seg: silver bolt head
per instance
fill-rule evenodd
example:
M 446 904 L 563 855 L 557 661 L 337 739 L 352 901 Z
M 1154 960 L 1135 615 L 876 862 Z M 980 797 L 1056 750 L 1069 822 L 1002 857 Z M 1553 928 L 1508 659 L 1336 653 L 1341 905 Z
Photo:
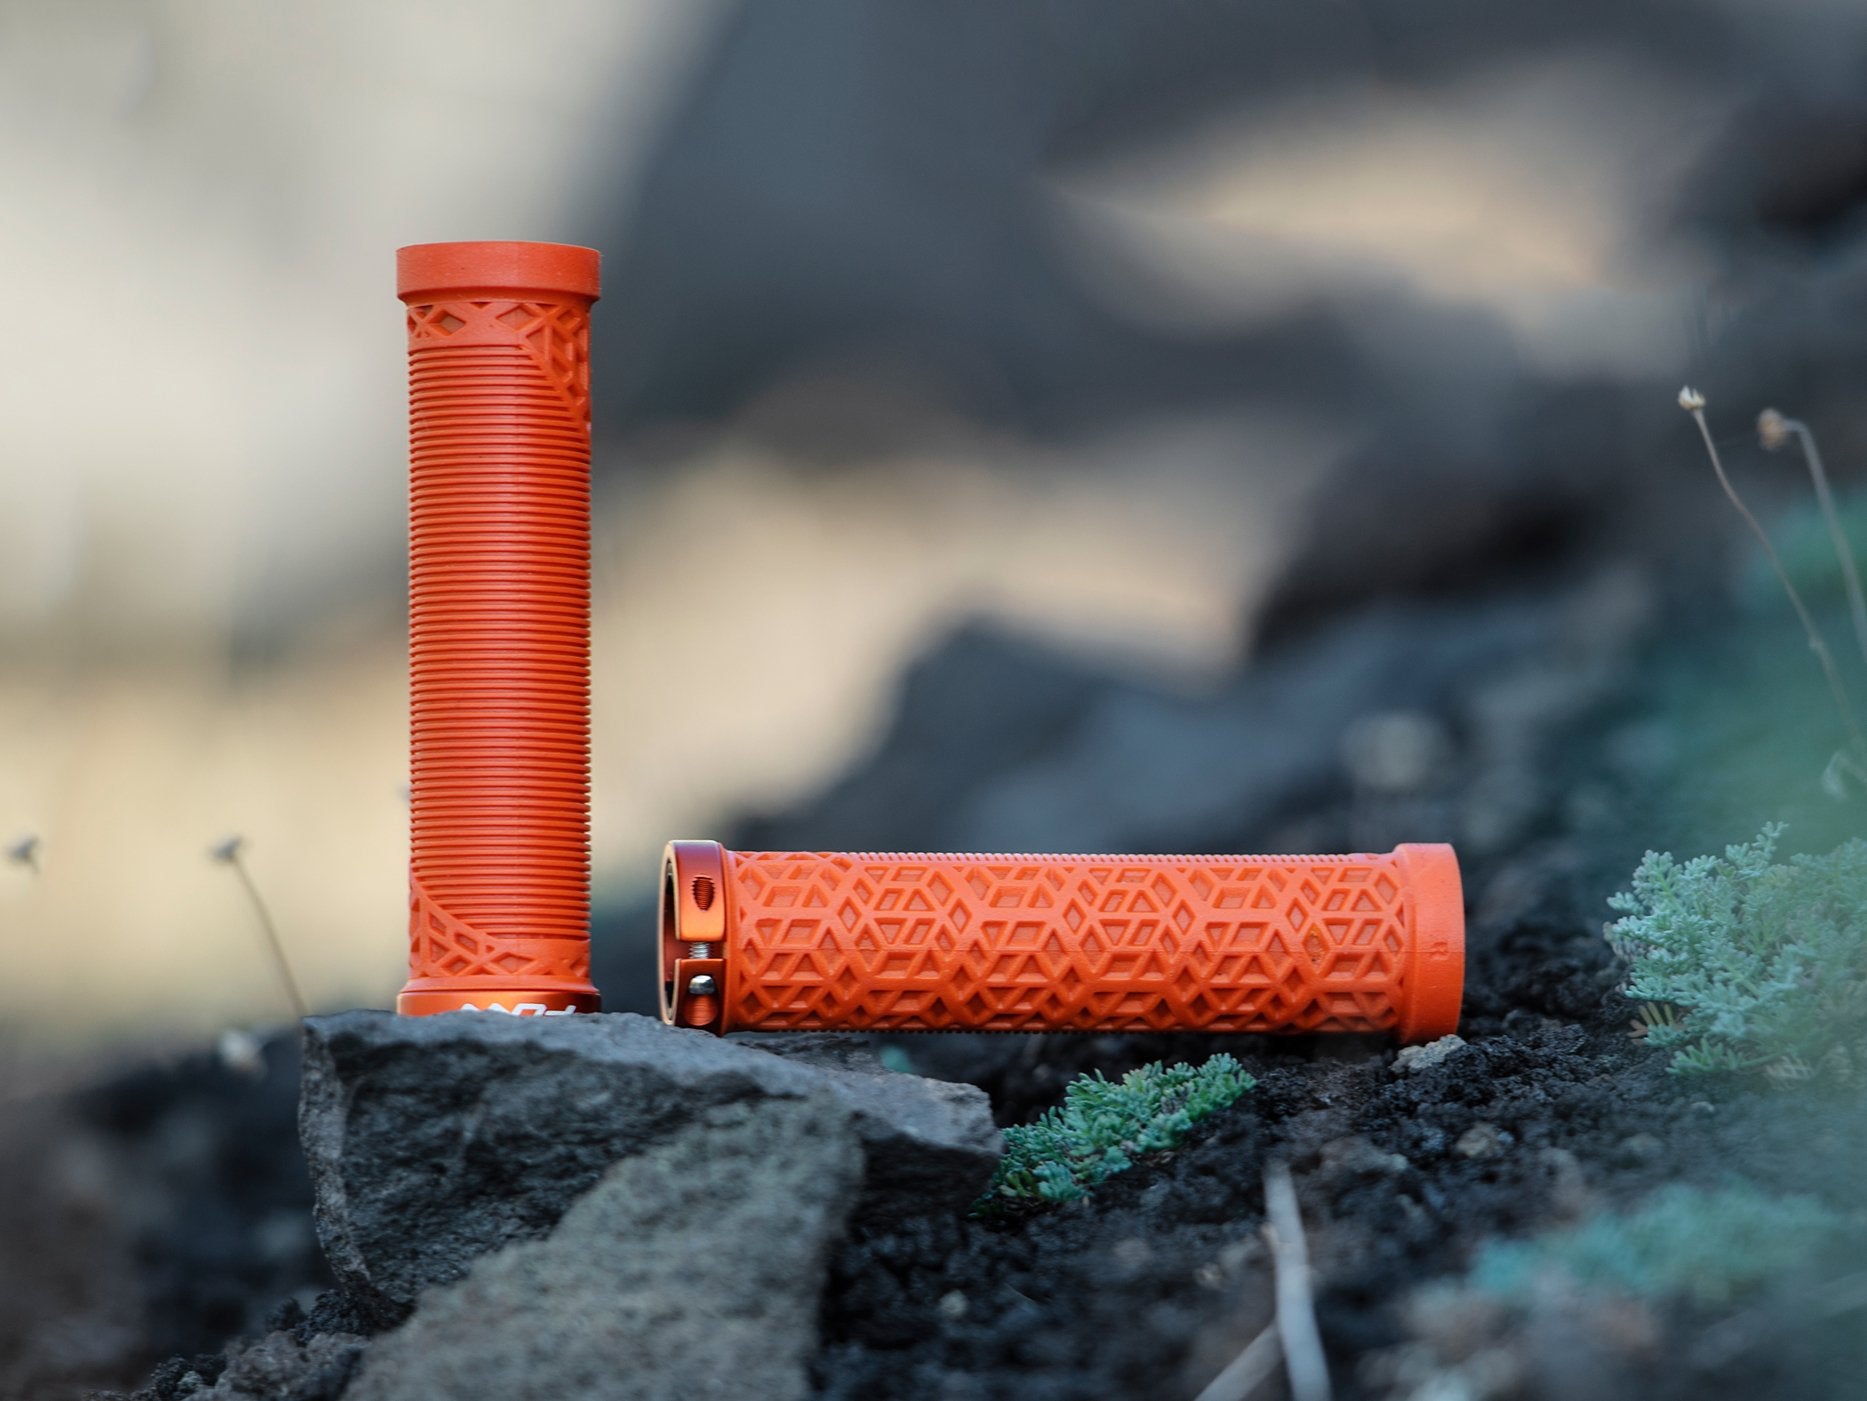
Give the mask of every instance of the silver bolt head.
M 708 996 L 715 995 L 717 991 L 716 979 L 709 975 L 701 975 L 690 980 L 687 990 L 690 996 Z

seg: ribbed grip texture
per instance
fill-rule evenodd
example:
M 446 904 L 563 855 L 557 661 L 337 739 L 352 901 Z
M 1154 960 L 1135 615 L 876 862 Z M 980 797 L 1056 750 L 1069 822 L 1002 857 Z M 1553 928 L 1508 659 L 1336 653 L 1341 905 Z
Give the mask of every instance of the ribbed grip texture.
M 727 852 L 725 858 L 732 903 L 726 937 L 726 1008 L 720 1029 L 1154 1030 L 1232 1032 L 1397 1031 L 1409 1040 L 1436 1037 L 1456 1025 L 1463 961 L 1463 917 L 1455 857 L 1447 847 L 1404 847 L 1385 855 L 1270 857 L 951 855 Z
M 439 1010 L 433 995 L 483 993 L 502 1004 L 594 1005 L 589 976 L 589 495 L 588 298 L 528 296 L 410 301 L 407 317 L 411 416 L 410 537 L 412 769 L 411 975 L 403 1010 Z M 411 1007 L 411 994 L 429 994 L 430 1002 Z

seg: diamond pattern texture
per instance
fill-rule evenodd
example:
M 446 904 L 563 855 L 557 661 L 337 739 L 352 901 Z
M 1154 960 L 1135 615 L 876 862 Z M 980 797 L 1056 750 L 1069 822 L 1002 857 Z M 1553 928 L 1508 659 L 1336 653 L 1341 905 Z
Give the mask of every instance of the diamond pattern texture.
M 485 979 L 502 985 L 515 979 L 546 983 L 563 980 L 580 984 L 588 980 L 590 950 L 586 938 L 524 938 L 486 935 L 447 913 L 429 894 L 419 877 L 411 874 L 410 916 L 411 965 L 429 977 L 443 979 Z
M 1393 854 L 1303 857 L 945 855 L 728 852 L 732 908 L 728 926 L 725 1030 L 760 1029 L 1387 1031 L 1397 1023 L 1412 943 L 1407 870 Z
M 581 426 L 589 418 L 588 308 L 574 303 L 497 300 L 452 300 L 408 306 L 406 322 L 411 350 L 436 342 L 456 346 L 518 346 L 529 354 L 564 401 L 564 405 Z

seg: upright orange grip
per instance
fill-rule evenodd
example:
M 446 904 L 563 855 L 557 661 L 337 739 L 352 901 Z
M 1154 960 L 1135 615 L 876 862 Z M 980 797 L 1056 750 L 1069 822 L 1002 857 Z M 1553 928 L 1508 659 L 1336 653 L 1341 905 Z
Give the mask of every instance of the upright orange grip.
M 1456 1029 L 1462 995 L 1465 915 L 1457 860 L 1449 845 L 1402 845 L 1389 854 L 1334 856 L 1209 856 L 969 855 L 731 852 L 712 842 L 675 842 L 664 857 L 660 949 L 666 1020 L 720 1031 L 830 1029 L 1021 1031 L 1392 1032 L 1407 1042 L 1429 1041 Z
M 493 242 L 419 245 L 397 251 L 398 295 L 407 305 L 411 424 L 410 495 L 411 773 L 410 976 L 397 1010 L 418 1015 L 469 1007 L 539 1014 L 595 1010 L 599 999 L 589 979 L 589 311 L 598 294 L 599 256 L 591 249 L 537 243 Z

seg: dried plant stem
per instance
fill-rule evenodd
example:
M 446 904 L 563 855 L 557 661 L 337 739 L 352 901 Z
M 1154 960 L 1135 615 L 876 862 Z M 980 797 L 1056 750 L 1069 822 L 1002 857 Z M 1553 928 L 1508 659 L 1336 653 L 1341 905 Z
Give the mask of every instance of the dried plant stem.
M 35 878 L 43 873 L 38 858 L 40 839 L 35 835 L 27 835 L 15 841 L 6 849 L 6 857 L 10 862 L 26 867 Z
M 1692 1362 L 1708 1369 L 1726 1368 L 1741 1355 L 1779 1341 L 1780 1314 L 1768 1308 L 1756 1308 L 1727 1319 L 1707 1330 L 1692 1349 Z M 1804 1291 L 1804 1297 L 1797 1301 L 1797 1316 L 1800 1322 L 1825 1322 L 1867 1309 L 1867 1274 L 1858 1273 L 1821 1283 L 1818 1292 Z
M 1292 1180 L 1287 1165 L 1275 1160 L 1265 1170 L 1267 1225 L 1275 1272 L 1276 1322 L 1293 1401 L 1331 1401 L 1331 1386 L 1314 1311 L 1306 1240 Z
M 308 1016 L 309 1012 L 266 904 L 236 846 L 224 857 L 225 863 L 232 867 L 249 900 L 297 1019 L 301 1021 Z
M 1194 1401 L 1247 1401 L 1274 1372 L 1282 1355 L 1277 1326 L 1274 1322 L 1265 1328 L 1216 1376 L 1198 1394 Z
M 1858 569 L 1834 502 L 1820 453 L 1811 430 L 1799 419 L 1783 418 L 1783 427 L 1796 435 L 1811 477 L 1844 577 L 1856 639 L 1863 661 L 1867 661 L 1867 603 L 1864 599 Z
M 1688 407 L 1698 427 L 1721 487 L 1759 542 L 1771 567 L 1788 597 L 1805 632 L 1808 644 L 1821 666 L 1857 758 L 1867 760 L 1867 746 L 1833 656 L 1776 551 L 1767 533 L 1737 493 L 1723 466 L 1702 407 Z

